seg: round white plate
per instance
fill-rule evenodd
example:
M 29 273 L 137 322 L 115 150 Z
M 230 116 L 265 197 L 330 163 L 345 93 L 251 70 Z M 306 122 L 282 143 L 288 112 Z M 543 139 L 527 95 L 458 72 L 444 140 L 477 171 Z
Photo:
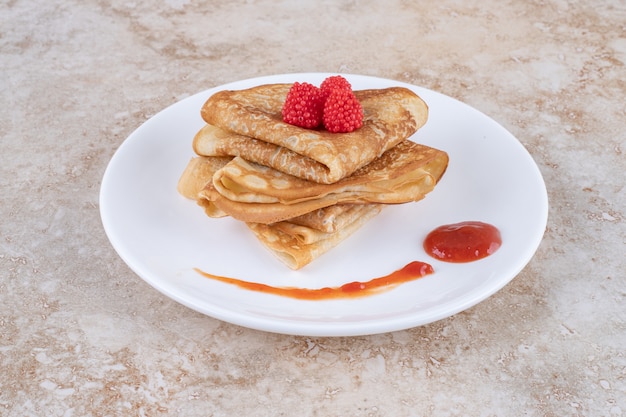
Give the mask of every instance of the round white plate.
M 356 89 L 404 86 L 413 90 L 425 100 L 430 110 L 428 123 L 411 139 L 448 152 L 450 158 L 448 170 L 434 191 L 420 202 L 387 207 L 382 213 L 337 247 L 297 272 L 288 269 L 260 244 L 244 224 L 230 218 L 210 219 L 196 203 L 179 196 L 176 189 L 177 181 L 193 153 L 191 147 L 192 138 L 203 125 L 199 109 L 211 94 L 222 89 L 240 89 L 266 83 L 306 81 L 319 85 L 330 74 L 306 73 L 270 76 L 231 83 L 196 94 L 165 109 L 147 121 L 127 138 L 110 161 L 102 181 L 99 207 L 104 228 L 114 248 L 131 269 L 158 291 L 192 309 L 224 321 L 255 329 L 288 334 L 318 336 L 344 336 L 373 334 L 410 328 L 445 318 L 473 306 L 498 291 L 517 275 L 533 256 L 543 236 L 547 220 L 548 202 L 544 181 L 533 159 L 515 137 L 492 119 L 463 103 L 433 91 L 396 81 L 357 75 L 344 75 Z M 311 288 L 337 286 L 354 281 L 365 281 L 388 274 L 414 260 L 425 261 L 434 267 L 435 273 L 385 292 L 362 298 L 318 301 L 305 301 L 251 291 L 202 277 L 194 268 L 213 274 L 272 285 Z M 422 242 L 427 233 L 439 225 L 474 220 L 493 224 L 501 230 L 503 245 L 493 256 L 471 263 L 459 264 L 444 263 L 431 258 L 423 251 Z

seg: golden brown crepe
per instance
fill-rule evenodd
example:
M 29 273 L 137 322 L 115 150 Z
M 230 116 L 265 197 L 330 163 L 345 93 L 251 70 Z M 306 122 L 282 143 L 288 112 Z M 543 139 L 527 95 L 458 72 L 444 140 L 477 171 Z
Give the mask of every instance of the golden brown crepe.
M 192 158 L 187 165 L 180 177 L 177 185 L 177 189 L 180 194 L 185 197 L 196 201 L 200 206 L 204 208 L 206 214 L 210 217 L 216 218 L 228 216 L 227 214 L 214 205 L 209 200 L 199 198 L 198 193 L 209 183 L 210 183 L 215 172 L 232 160 L 232 157 L 203 157 L 201 156 Z
M 308 213 L 296 218 L 269 225 L 251 223 L 247 224 L 261 243 L 279 259 L 292 269 L 299 269 L 332 248 L 336 246 L 382 210 L 382 204 L 341 204 L 335 206 L 327 207 Z M 199 199 L 198 194 L 211 180 L 214 173 L 233 158 L 227 157 L 194 157 L 189 162 L 178 182 L 178 190 L 183 196 L 196 201 L 205 208 L 206 213 L 211 217 L 221 217 L 227 215 L 205 199 Z
M 323 231 L 318 229 L 317 225 L 309 226 L 299 224 L 293 219 L 289 219 L 285 221 L 274 223 L 270 225 L 273 230 L 278 231 L 293 238 L 296 243 L 305 245 L 309 245 L 328 238 L 335 232 L 340 231 L 351 225 L 358 219 L 364 217 L 368 217 L 373 213 L 379 213 L 385 205 L 379 204 L 363 204 L 361 205 L 355 205 L 350 209 L 341 211 L 335 218 L 332 231 Z M 320 209 L 314 212 L 324 216 L 323 209 Z
M 329 233 L 333 232 L 345 226 L 355 218 L 361 216 L 364 211 L 368 209 L 369 204 L 337 204 L 332 206 L 326 207 L 289 219 L 289 222 L 294 225 L 303 226 L 309 229 Z
M 198 194 L 212 178 L 214 173 L 231 161 L 232 157 L 193 157 L 186 166 L 177 184 L 177 191 L 183 196 L 195 200 L 198 198 Z
M 310 242 L 315 232 L 331 233 L 343 228 L 370 209 L 367 204 L 339 204 L 310 212 L 294 218 L 289 219 L 289 223 L 277 224 L 277 228 L 293 235 L 308 235 L 300 240 Z M 212 178 L 215 172 L 227 164 L 233 158 L 229 157 L 209 157 L 199 156 L 191 159 L 181 175 L 178 184 L 178 191 L 184 197 L 194 200 L 205 209 L 206 214 L 210 217 L 223 217 L 228 215 L 207 200 L 199 197 L 199 193 L 207 184 L 212 182 Z
M 298 178 L 261 165 L 248 162 L 239 157 L 235 158 L 214 174 L 213 182 L 200 191 L 199 196 L 211 202 L 218 208 L 236 219 L 248 222 L 269 224 L 299 216 L 312 211 L 342 203 L 372 203 L 395 204 L 420 200 L 433 189 L 447 167 L 448 157 L 445 152 L 406 140 L 392 148 L 375 161 L 360 169 L 350 176 L 332 184 L 320 184 Z
M 328 184 L 349 176 L 416 132 L 427 120 L 428 108 L 422 99 L 409 89 L 399 87 L 354 91 L 364 110 L 363 127 L 349 133 L 331 133 L 325 130 L 310 130 L 282 122 L 281 109 L 291 84 L 270 84 L 237 91 L 224 90 L 216 93 L 209 98 L 202 108 L 201 115 L 209 125 L 201 130 L 194 139 L 194 149 L 199 155 L 216 156 L 240 156 L 245 160 L 258 163 L 306 180 Z
M 370 204 L 364 206 L 359 216 L 350 216 L 351 221 L 345 224 L 334 232 L 328 233 L 318 231 L 287 222 L 283 222 L 270 225 L 255 223 L 247 223 L 248 226 L 263 245 L 280 260 L 292 269 L 299 269 L 330 250 L 351 235 L 381 211 L 382 205 Z

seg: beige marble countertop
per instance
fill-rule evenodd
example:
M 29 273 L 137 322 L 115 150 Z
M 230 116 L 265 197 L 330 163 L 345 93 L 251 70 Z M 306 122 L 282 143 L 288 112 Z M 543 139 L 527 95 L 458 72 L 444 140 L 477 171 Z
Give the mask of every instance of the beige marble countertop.
M 0 17 L 0 131 L 2 155 L 0 175 L 0 416 L 612 416 L 626 416 L 626 62 L 626 5 L 622 0 L 469 1 L 235 1 L 57 1 L 11 0 L 4 3 Z M 487 300 L 462 313 L 422 327 L 372 336 L 327 338 L 280 335 L 242 328 L 201 315 L 163 296 L 130 271 L 111 246 L 101 225 L 98 196 L 102 177 L 110 157 L 130 133 L 158 111 L 194 93 L 237 79 L 291 72 L 342 72 L 390 78 L 430 88 L 458 99 L 482 111 L 511 131 L 532 154 L 545 179 L 551 204 L 546 235 L 531 263 L 508 285 Z

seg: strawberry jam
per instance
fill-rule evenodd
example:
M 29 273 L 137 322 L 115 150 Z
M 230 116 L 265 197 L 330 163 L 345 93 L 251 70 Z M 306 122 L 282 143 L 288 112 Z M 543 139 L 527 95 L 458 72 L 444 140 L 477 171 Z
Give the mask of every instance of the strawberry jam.
M 245 281 L 234 278 L 219 276 L 207 273 L 197 269 L 195 270 L 205 277 L 237 286 L 243 289 L 287 297 L 305 300 L 318 300 L 344 298 L 352 298 L 368 296 L 380 291 L 390 289 L 402 283 L 418 279 L 434 272 L 432 266 L 426 263 L 417 261 L 413 261 L 402 268 L 393 272 L 390 274 L 363 282 L 358 281 L 350 282 L 338 287 L 327 287 L 314 289 L 291 287 L 276 287 L 254 282 Z
M 446 225 L 438 227 L 428 234 L 423 243 L 424 248 L 428 254 L 434 258 L 447 262 L 459 263 L 475 261 L 486 257 L 494 253 L 500 248 L 502 241 L 500 233 L 498 229 L 492 225 L 476 221 L 466 221 L 458 223 Z

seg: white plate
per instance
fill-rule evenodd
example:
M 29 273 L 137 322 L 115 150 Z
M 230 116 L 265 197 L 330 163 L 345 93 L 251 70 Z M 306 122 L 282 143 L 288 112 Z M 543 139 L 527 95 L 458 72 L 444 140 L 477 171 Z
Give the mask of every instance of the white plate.
M 240 89 L 266 83 L 305 81 L 318 84 L 329 74 L 308 73 L 270 76 L 236 82 L 202 92 L 174 104 L 151 118 L 128 137 L 113 156 L 103 178 L 100 197 L 102 223 L 114 248 L 133 271 L 163 294 L 201 313 L 246 327 L 280 333 L 317 336 L 345 336 L 381 333 L 414 327 L 445 318 L 473 306 L 502 288 L 519 273 L 532 257 L 541 241 L 547 221 L 548 203 L 544 181 L 532 158 L 516 138 L 492 119 L 463 103 L 433 91 L 395 81 L 365 76 L 345 75 L 355 89 L 405 86 L 417 92 L 430 106 L 429 122 L 411 139 L 447 151 L 450 157 L 448 170 L 434 191 L 420 202 L 389 207 L 340 245 L 299 271 L 291 271 L 266 250 L 243 224 L 229 218 L 211 219 L 194 203 L 180 196 L 176 190 L 178 178 L 192 155 L 191 140 L 203 123 L 198 111 L 211 94 L 221 89 Z M 250 291 L 201 277 L 193 268 L 198 268 L 208 273 L 279 286 L 315 288 L 368 280 L 391 273 L 413 260 L 426 261 L 435 268 L 434 274 L 373 296 L 345 300 L 305 301 Z M 422 250 L 422 242 L 427 233 L 439 225 L 477 219 L 500 228 L 504 245 L 493 255 L 477 262 L 461 264 L 444 263 L 431 258 Z

